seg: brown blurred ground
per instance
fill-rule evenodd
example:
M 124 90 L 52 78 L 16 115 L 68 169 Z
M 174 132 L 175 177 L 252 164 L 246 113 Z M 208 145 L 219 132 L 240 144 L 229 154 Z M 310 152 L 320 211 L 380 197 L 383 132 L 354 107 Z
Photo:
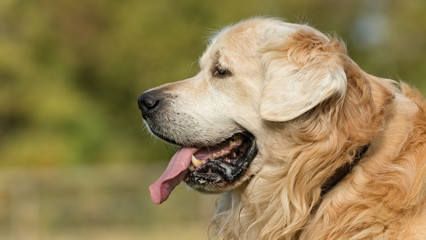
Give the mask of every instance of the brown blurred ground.
M 148 167 L 135 165 L 129 166 L 53 168 L 46 170 L 9 169 L 0 171 L 0 239 L 34 240 L 45 239 L 89 239 L 167 239 L 171 236 L 175 239 L 206 239 L 208 226 L 214 207 L 214 202 L 212 196 L 197 194 L 181 185 L 173 193 L 169 201 L 160 206 L 156 206 L 151 203 L 148 190 L 142 187 L 145 183 L 152 181 L 161 170 L 162 166 L 154 166 Z

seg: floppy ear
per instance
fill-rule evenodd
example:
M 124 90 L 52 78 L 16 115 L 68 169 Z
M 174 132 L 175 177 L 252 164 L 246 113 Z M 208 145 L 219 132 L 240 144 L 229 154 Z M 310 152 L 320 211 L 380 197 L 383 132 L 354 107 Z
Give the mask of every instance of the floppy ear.
M 263 56 L 263 60 L 267 65 L 266 76 L 261 95 L 260 115 L 265 120 L 281 122 L 291 120 L 303 114 L 325 100 L 336 95 L 344 96 L 346 89 L 346 76 L 344 71 L 342 54 L 345 55 L 346 51 L 340 42 L 336 40 L 332 40 L 321 34 L 309 29 L 303 29 L 293 34 L 282 43 L 276 44 L 271 43 L 265 49 Z

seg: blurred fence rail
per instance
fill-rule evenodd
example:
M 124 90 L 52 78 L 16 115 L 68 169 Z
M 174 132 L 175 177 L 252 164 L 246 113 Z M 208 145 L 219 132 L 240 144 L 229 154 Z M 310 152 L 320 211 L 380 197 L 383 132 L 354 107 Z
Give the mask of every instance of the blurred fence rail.
M 209 220 L 214 208 L 214 197 L 189 191 L 183 186 L 179 186 L 167 202 L 159 206 L 152 204 L 149 197 L 148 185 L 160 175 L 164 166 L 132 166 L 123 166 L 61 168 L 37 169 L 4 169 L 0 171 L 0 240 L 76 239 L 167 239 L 171 236 L 175 239 L 206 239 Z

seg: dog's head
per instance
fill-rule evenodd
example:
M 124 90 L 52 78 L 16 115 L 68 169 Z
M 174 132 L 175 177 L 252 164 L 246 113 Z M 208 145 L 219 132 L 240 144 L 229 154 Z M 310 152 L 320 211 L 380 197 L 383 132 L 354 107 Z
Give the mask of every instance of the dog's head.
M 163 175 L 150 188 L 153 201 L 159 203 L 166 200 L 173 188 L 183 180 L 192 188 L 205 192 L 220 192 L 234 189 L 242 185 L 263 168 L 266 153 L 264 145 L 268 145 L 271 122 L 291 122 L 326 100 L 336 97 L 343 97 L 346 90 L 346 77 L 341 58 L 345 51 L 338 42 L 307 26 L 282 22 L 277 20 L 257 18 L 242 22 L 231 27 L 226 28 L 214 37 L 200 60 L 200 72 L 192 78 L 158 87 L 142 94 L 138 101 L 145 122 L 153 134 L 169 142 L 183 147 L 174 155 Z

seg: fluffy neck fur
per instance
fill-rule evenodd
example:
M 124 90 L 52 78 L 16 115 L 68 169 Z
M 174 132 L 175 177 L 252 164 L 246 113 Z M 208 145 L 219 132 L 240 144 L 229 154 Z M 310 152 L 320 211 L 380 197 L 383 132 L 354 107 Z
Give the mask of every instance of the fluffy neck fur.
M 342 56 L 347 77 L 347 90 L 344 99 L 338 96 L 330 99 L 294 120 L 284 123 L 264 122 L 271 140 L 262 149 L 270 151 L 263 152 L 260 157 L 264 159 L 263 169 L 253 177 L 249 183 L 238 190 L 227 192 L 218 206 L 216 216 L 213 222 L 219 239 L 298 239 L 303 233 L 303 229 L 321 205 L 322 200 L 320 196 L 322 184 L 342 165 L 352 160 L 357 148 L 369 143 L 382 129 L 387 107 L 395 97 L 396 90 L 392 82 L 382 79 L 378 79 L 365 73 L 351 60 L 346 56 Z M 283 146 L 287 146 L 286 150 L 282 151 Z

